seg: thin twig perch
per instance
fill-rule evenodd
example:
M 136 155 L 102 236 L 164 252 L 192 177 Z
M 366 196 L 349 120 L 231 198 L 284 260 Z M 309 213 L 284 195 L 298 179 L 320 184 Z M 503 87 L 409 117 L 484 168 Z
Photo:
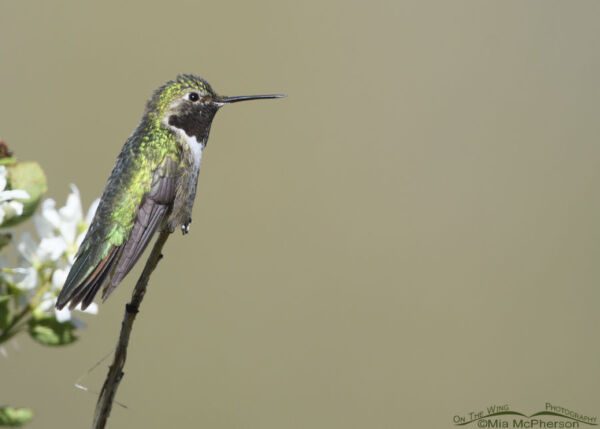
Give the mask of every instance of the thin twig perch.
M 118 342 L 116 348 L 113 362 L 110 367 L 96 406 L 92 429 L 100 429 L 104 428 L 109 416 L 116 391 L 121 380 L 124 374 L 123 369 L 125 364 L 128 345 L 131 332 L 136 315 L 145 293 L 150 276 L 156 267 L 162 256 L 162 249 L 170 233 L 167 231 L 161 231 L 157 240 L 148 259 L 141 275 L 137 282 L 133 292 L 131 301 L 127 304 Z

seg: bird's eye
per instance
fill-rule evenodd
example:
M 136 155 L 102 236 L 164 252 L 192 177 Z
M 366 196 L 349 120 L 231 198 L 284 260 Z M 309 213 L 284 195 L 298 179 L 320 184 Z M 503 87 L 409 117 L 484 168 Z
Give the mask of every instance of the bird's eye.
M 200 97 L 199 96 L 197 93 L 193 92 L 189 94 L 189 100 L 193 102 L 194 102 L 198 101 Z

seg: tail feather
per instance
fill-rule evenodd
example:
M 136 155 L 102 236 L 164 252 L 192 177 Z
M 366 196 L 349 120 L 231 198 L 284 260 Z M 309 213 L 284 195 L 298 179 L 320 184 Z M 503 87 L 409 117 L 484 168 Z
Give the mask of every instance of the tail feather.
M 75 295 L 71 298 L 70 309 L 74 308 L 81 302 L 82 309 L 86 309 L 91 303 L 105 280 L 112 270 L 120 252 L 120 247 L 112 247 L 109 251 L 108 255 L 98 264 L 94 270 L 79 287 Z
M 88 263 L 90 259 L 94 259 L 89 250 L 87 249 L 79 256 L 72 269 L 58 298 L 56 306 L 60 311 L 70 301 L 69 308 L 73 310 L 80 302 L 82 306 L 84 310 L 91 302 L 110 272 L 116 261 L 120 248 L 112 246 L 108 251 L 105 257 L 101 259 L 97 264 L 93 265 Z M 87 265 L 88 270 L 82 269 Z
M 113 270 L 113 268 L 118 260 L 121 252 L 122 248 L 114 248 L 115 250 L 111 252 L 109 256 L 109 260 L 105 263 L 97 277 L 92 280 L 92 279 L 86 284 L 85 288 L 90 290 L 82 299 L 82 309 L 85 309 L 92 303 L 95 296 L 98 292 L 103 284 L 104 284 L 105 280 Z

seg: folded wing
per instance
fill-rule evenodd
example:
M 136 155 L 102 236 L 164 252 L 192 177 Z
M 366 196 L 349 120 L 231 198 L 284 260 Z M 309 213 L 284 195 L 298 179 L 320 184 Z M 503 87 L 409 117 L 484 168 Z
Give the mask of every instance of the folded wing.
M 79 254 L 69 274 L 57 301 L 56 307 L 61 310 L 70 301 L 69 308 L 74 309 L 80 302 L 84 310 L 91 302 L 104 283 L 103 299 L 107 298 L 133 267 L 146 248 L 152 237 L 170 211 L 175 197 L 177 182 L 174 172 L 176 164 L 168 157 L 157 170 L 153 177 L 151 188 L 143 197 L 128 238 L 119 246 L 111 245 L 108 240 L 99 243 L 92 237 L 87 237 L 82 244 Z

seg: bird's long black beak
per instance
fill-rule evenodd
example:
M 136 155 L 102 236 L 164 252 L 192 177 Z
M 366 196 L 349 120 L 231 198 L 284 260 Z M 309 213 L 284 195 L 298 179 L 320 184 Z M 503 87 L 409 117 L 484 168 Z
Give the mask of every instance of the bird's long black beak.
M 223 97 L 220 101 L 223 103 L 233 103 L 241 101 L 252 100 L 262 99 L 266 99 L 281 98 L 286 97 L 286 95 L 280 94 L 268 94 L 264 95 L 257 95 L 241 96 L 227 97 Z

